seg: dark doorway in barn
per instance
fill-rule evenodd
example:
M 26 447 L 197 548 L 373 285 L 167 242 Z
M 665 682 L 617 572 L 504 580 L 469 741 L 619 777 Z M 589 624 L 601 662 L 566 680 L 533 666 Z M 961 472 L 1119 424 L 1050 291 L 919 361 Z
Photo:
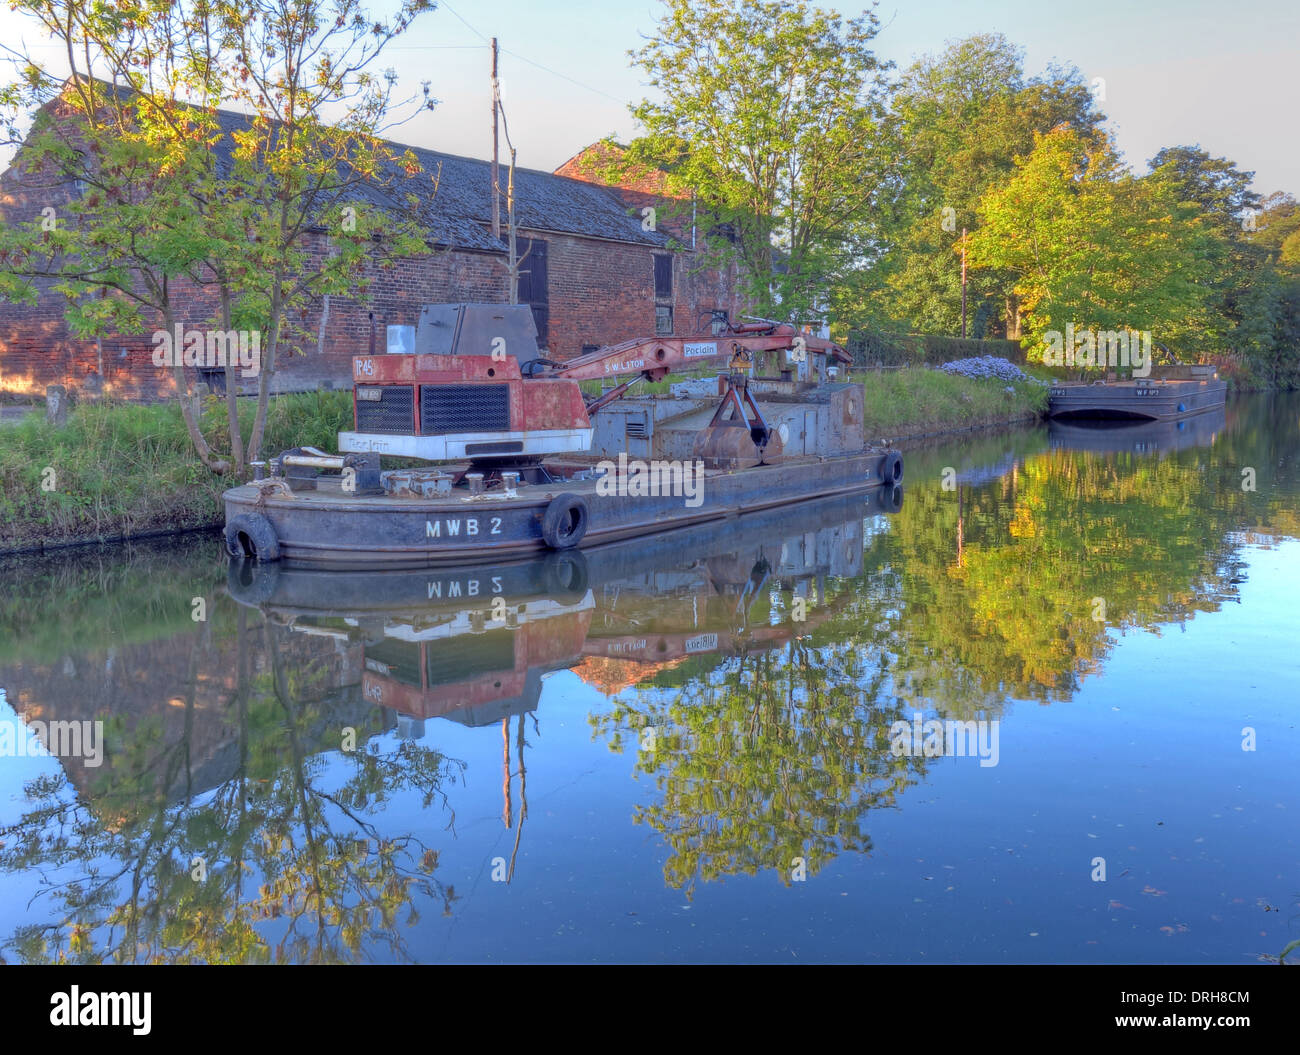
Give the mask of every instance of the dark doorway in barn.
M 539 347 L 546 348 L 549 344 L 548 243 L 541 239 L 522 239 L 519 246 L 520 262 L 518 293 L 519 303 L 526 303 L 531 307 L 538 334 Z

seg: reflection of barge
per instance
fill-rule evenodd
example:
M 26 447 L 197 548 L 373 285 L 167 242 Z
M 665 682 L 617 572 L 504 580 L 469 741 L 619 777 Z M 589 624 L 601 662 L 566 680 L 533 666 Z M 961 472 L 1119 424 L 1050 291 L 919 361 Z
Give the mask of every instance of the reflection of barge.
M 825 598 L 827 580 L 861 574 L 865 520 L 884 511 L 859 495 L 753 514 L 719 527 L 689 529 L 656 539 L 562 553 L 505 566 L 489 564 L 450 569 L 343 572 L 266 563 L 233 562 L 228 573 L 229 591 L 236 602 L 260 608 L 271 622 L 300 633 L 326 635 L 361 644 L 364 650 L 363 696 L 413 721 L 444 717 L 475 727 L 536 709 L 543 675 L 596 657 L 638 665 L 676 662 L 693 655 L 775 647 L 816 626 L 827 613 L 815 606 L 802 622 L 750 625 L 745 612 L 762 593 L 773 590 L 805 598 Z
M 1180 419 L 1222 408 L 1226 399 L 1226 383 L 1220 379 L 1212 366 L 1185 365 L 1153 369 L 1152 377 L 1091 382 L 1055 382 L 1050 391 L 1048 415 L 1054 418 L 1098 418 L 1163 421 Z
M 502 746 L 503 824 L 518 827 L 505 879 L 512 877 L 527 809 L 525 716 L 531 716 L 535 732 L 544 679 L 566 668 L 606 696 L 703 655 L 722 657 L 775 649 L 808 633 L 834 615 L 853 592 L 828 588 L 828 581 L 861 575 L 865 540 L 902 501 L 901 487 L 742 515 L 722 526 L 685 528 L 642 540 L 548 554 L 537 560 L 418 570 L 342 571 L 235 560 L 228 569 L 229 593 L 238 603 L 258 608 L 280 634 L 332 635 L 350 652 L 361 645 L 361 698 L 394 716 L 399 737 L 422 739 L 426 720 L 441 718 L 469 727 L 500 726 Z M 790 600 L 776 619 L 756 603 L 775 594 Z
M 354 431 L 341 433 L 339 456 L 303 447 L 272 461 L 270 476 L 225 492 L 226 542 L 232 557 L 336 568 L 420 567 L 516 557 L 634 538 L 797 502 L 899 484 L 903 471 L 899 453 L 865 446 L 863 386 L 838 379 L 849 358 L 840 347 L 771 321 L 736 326 L 718 317 L 708 333 L 634 340 L 559 363 L 541 358 L 527 306 L 439 305 L 423 311 L 414 354 L 369 355 L 354 359 Z M 697 387 L 673 396 L 624 401 L 610 421 L 597 417 L 637 382 L 712 363 L 725 368 L 711 396 Z M 382 455 L 438 462 L 436 469 L 380 472 Z M 585 402 L 578 381 L 631 377 Z M 634 422 L 629 405 L 645 408 Z
M 1148 455 L 1159 455 L 1195 447 L 1210 446 L 1226 427 L 1226 410 L 1222 406 L 1188 417 L 1159 421 L 1137 421 L 1118 419 L 1086 420 L 1054 419 L 1048 423 L 1048 436 L 1051 447 L 1105 453 L 1130 453 Z

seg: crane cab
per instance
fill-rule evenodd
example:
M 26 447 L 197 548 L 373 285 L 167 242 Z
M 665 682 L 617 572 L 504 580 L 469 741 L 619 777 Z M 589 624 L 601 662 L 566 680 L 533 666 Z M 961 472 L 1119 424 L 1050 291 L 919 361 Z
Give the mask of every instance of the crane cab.
M 527 305 L 458 304 L 425 306 L 414 334 L 414 352 L 360 356 L 353 358 L 354 430 L 339 434 L 339 450 L 346 453 L 374 453 L 436 461 L 514 460 L 589 450 L 593 431 L 578 383 L 564 379 L 524 379 L 521 367 L 541 358 L 533 318 Z

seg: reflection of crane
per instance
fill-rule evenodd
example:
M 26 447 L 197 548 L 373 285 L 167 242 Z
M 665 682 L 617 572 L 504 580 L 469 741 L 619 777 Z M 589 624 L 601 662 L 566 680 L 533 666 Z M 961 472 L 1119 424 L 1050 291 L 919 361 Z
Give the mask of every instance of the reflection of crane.
M 822 590 L 823 604 L 796 623 L 787 621 L 776 625 L 750 625 L 750 611 L 774 572 L 773 566 L 762 550 L 745 573 L 743 566 L 749 560 L 721 559 L 707 561 L 704 575 L 693 587 L 674 595 L 679 605 L 689 600 L 692 614 L 689 629 L 674 628 L 671 609 L 646 622 L 619 614 L 616 594 L 606 595 L 613 601 L 604 605 L 582 649 L 586 656 L 642 664 L 675 663 L 695 654 L 737 654 L 754 648 L 769 649 L 792 641 L 837 615 L 849 599 L 848 595 L 829 601 Z M 723 609 L 724 620 L 718 621 L 718 612 L 707 613 L 708 598 L 730 599 L 734 595 L 737 600 L 729 612 Z M 778 578 L 774 587 L 784 591 L 812 577 L 794 580 Z M 706 614 L 701 622 L 699 602 L 702 596 L 706 603 Z M 660 629 L 666 620 L 671 626 Z

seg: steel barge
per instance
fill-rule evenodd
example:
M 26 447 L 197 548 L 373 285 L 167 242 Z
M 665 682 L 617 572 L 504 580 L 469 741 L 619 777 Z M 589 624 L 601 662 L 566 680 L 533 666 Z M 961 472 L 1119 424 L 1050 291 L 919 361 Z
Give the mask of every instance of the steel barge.
M 886 503 L 901 501 L 902 460 L 897 451 L 870 448 L 864 443 L 863 386 L 840 378 L 850 359 L 841 347 L 767 319 L 741 325 L 714 316 L 709 331 L 690 337 L 664 336 L 624 342 L 560 363 L 542 357 L 528 306 L 430 305 L 422 310 L 413 353 L 360 355 L 353 360 L 354 429 L 339 435 L 339 454 L 298 447 L 254 468 L 254 481 L 224 493 L 226 547 L 235 559 L 341 569 L 410 568 L 511 559 L 640 537 L 803 501 L 883 488 Z M 684 386 L 669 397 L 629 397 L 638 380 L 659 381 L 671 371 L 717 364 L 726 371 Z M 381 469 L 383 456 L 418 460 L 424 468 Z M 579 381 L 617 381 L 596 396 L 584 396 Z
M 1101 418 L 1158 421 L 1172 421 L 1223 408 L 1226 400 L 1226 386 L 1212 366 L 1184 365 L 1153 369 L 1153 377 L 1090 382 L 1055 382 L 1049 393 L 1048 416 L 1054 418 Z

